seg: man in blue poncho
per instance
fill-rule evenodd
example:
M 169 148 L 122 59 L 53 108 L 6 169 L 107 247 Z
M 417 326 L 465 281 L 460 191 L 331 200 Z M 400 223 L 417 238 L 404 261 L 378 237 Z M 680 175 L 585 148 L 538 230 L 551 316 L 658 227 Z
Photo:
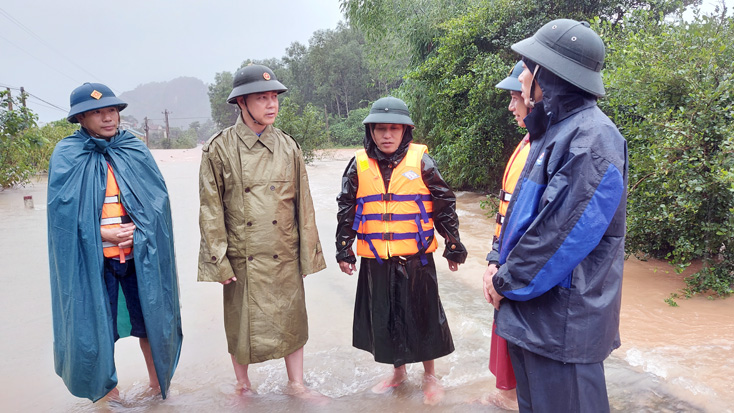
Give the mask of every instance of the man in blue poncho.
M 127 105 L 106 86 L 98 83 L 86 83 L 72 91 L 70 99 L 71 108 L 67 121 L 82 124 L 80 129 L 57 144 L 50 160 L 48 183 L 48 238 L 53 317 L 55 369 L 73 395 L 96 401 L 107 395 L 112 399 L 119 398 L 114 360 L 114 343 L 118 338 L 131 335 L 139 338 L 148 371 L 151 389 L 159 389 L 165 399 L 179 357 L 182 339 L 177 279 L 169 198 L 163 177 L 144 143 L 128 132 L 119 130 L 120 113 Z

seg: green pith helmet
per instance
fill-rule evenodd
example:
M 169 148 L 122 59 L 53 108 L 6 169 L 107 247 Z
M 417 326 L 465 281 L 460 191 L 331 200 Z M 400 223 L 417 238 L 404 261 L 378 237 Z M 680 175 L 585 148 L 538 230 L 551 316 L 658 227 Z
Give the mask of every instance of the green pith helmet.
M 251 64 L 238 70 L 235 74 L 233 84 L 233 88 L 226 101 L 231 104 L 236 104 L 236 97 L 256 93 L 275 91 L 279 94 L 288 91 L 286 87 L 278 81 L 273 71 L 267 66 Z
M 400 99 L 389 96 L 387 97 L 381 98 L 373 103 L 368 116 L 363 120 L 363 124 L 385 123 L 394 124 L 403 124 L 414 128 L 414 124 L 410 117 L 407 105 Z
M 605 47 L 600 37 L 592 30 L 587 22 L 580 22 L 568 19 L 558 19 L 550 22 L 541 27 L 533 36 L 512 45 L 512 50 L 532 60 L 561 78 L 587 92 L 599 97 L 604 96 L 605 91 L 601 75 L 605 54 Z
M 78 123 L 76 115 L 92 110 L 115 106 L 121 111 L 129 105 L 117 97 L 110 88 L 103 84 L 99 83 L 91 83 L 87 82 L 73 90 L 70 96 L 70 111 L 67 117 L 67 121 L 71 123 Z
M 495 87 L 500 89 L 512 91 L 521 92 L 521 84 L 519 81 L 519 76 L 523 71 L 523 65 L 522 61 L 518 61 L 508 76 L 496 85 Z

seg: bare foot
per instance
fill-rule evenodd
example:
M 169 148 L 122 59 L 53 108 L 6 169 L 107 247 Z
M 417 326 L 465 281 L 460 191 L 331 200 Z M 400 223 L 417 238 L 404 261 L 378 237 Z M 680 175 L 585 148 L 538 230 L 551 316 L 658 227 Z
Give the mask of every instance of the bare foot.
M 249 380 L 247 379 L 242 381 L 238 381 L 235 387 L 235 393 L 239 395 L 249 395 L 254 394 L 254 392 L 251 388 L 251 384 Z
M 400 369 L 396 369 L 393 375 L 381 381 L 371 389 L 372 392 L 378 394 L 383 394 L 388 392 L 399 386 L 406 381 L 407 375 L 404 370 Z
M 426 374 L 424 377 L 423 382 L 424 404 L 431 405 L 436 405 L 443 399 L 444 395 L 444 390 L 439 380 L 435 376 Z
M 122 402 L 119 391 L 116 386 L 101 399 L 101 401 L 109 403 L 119 404 Z
M 518 411 L 519 409 L 516 394 L 513 390 L 498 390 L 480 399 L 481 404 L 486 405 L 493 405 L 500 408 L 504 410 L 513 411 Z
M 328 403 L 328 397 L 322 394 L 315 390 L 311 389 L 307 387 L 302 383 L 289 381 L 287 387 L 285 391 L 286 394 L 311 402 L 315 403 L 319 405 L 324 405 Z

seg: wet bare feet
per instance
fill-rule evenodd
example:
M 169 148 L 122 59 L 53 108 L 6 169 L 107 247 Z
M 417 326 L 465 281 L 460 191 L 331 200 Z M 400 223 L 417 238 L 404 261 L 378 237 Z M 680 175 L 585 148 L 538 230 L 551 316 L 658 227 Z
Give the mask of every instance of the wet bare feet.
M 289 381 L 287 387 L 285 391 L 286 394 L 311 402 L 321 405 L 328 403 L 328 397 L 322 394 L 315 390 L 311 389 L 307 387 L 302 383 Z
M 251 384 L 248 378 L 247 380 L 238 381 L 235 387 L 235 392 L 240 395 L 249 395 L 254 394 L 253 390 L 251 388 Z
M 407 377 L 406 372 L 402 369 L 396 369 L 393 375 L 381 381 L 371 389 L 372 392 L 378 394 L 382 394 L 386 393 L 399 386 L 406 381 Z
M 110 402 L 118 404 L 121 403 L 121 399 L 119 391 L 116 387 L 109 392 L 101 399 L 102 401 L 110 403 Z
M 422 387 L 424 395 L 424 404 L 431 405 L 435 405 L 439 403 L 444 397 L 444 390 L 439 380 L 433 375 L 425 374 L 423 379 L 423 383 Z
M 479 400 L 484 405 L 493 405 L 502 409 L 512 411 L 518 411 L 519 409 L 517 398 L 516 394 L 514 390 L 498 390 L 495 392 L 491 393 L 484 397 Z

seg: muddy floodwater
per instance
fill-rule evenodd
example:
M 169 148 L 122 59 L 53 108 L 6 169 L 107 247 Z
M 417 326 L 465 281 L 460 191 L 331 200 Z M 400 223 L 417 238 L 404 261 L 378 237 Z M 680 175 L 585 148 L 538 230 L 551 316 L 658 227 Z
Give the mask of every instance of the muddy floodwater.
M 352 152 L 342 150 L 325 153 L 308 168 L 318 227 L 329 268 L 305 279 L 310 338 L 305 348 L 305 378 L 307 385 L 329 397 L 327 404 L 318 405 L 284 396 L 287 377 L 282 359 L 251 365 L 250 376 L 256 395 L 247 398 L 235 395 L 234 376 L 223 330 L 221 285 L 196 282 L 198 244 L 198 171 L 201 149 L 152 151 L 165 177 L 171 198 L 180 286 L 184 340 L 180 359 L 167 400 L 147 392 L 147 373 L 136 339 L 126 338 L 116 343 L 116 362 L 122 401 L 119 405 L 96 404 L 70 395 L 54 370 L 52 347 L 52 326 L 46 236 L 46 187 L 44 177 L 23 188 L 0 191 L 0 409 L 4 412 L 121 411 L 140 412 L 228 412 L 241 411 L 284 412 L 288 411 L 321 412 L 410 412 L 414 411 L 491 412 L 502 410 L 472 402 L 494 389 L 494 378 L 487 369 L 492 309 L 484 300 L 480 286 L 493 225 L 480 208 L 481 194 L 458 193 L 461 236 L 470 253 L 466 264 L 453 274 L 440 256 L 442 246 L 436 254 L 440 292 L 457 350 L 436 362 L 436 370 L 447 393 L 439 406 L 425 407 L 420 389 L 422 365 L 409 365 L 409 382 L 390 394 L 376 395 L 368 390 L 392 368 L 374 362 L 370 354 L 351 347 L 351 327 L 356 277 L 340 273 L 334 259 L 336 201 L 341 175 Z M 734 299 L 708 300 L 705 296 L 678 300 L 679 307 L 671 307 L 663 300 L 683 286 L 682 276 L 674 273 L 665 263 L 630 259 L 626 262 L 621 320 L 622 347 L 613 352 L 605 364 L 612 412 L 731 412 L 734 408 Z M 23 197 L 31 196 L 32 207 Z

